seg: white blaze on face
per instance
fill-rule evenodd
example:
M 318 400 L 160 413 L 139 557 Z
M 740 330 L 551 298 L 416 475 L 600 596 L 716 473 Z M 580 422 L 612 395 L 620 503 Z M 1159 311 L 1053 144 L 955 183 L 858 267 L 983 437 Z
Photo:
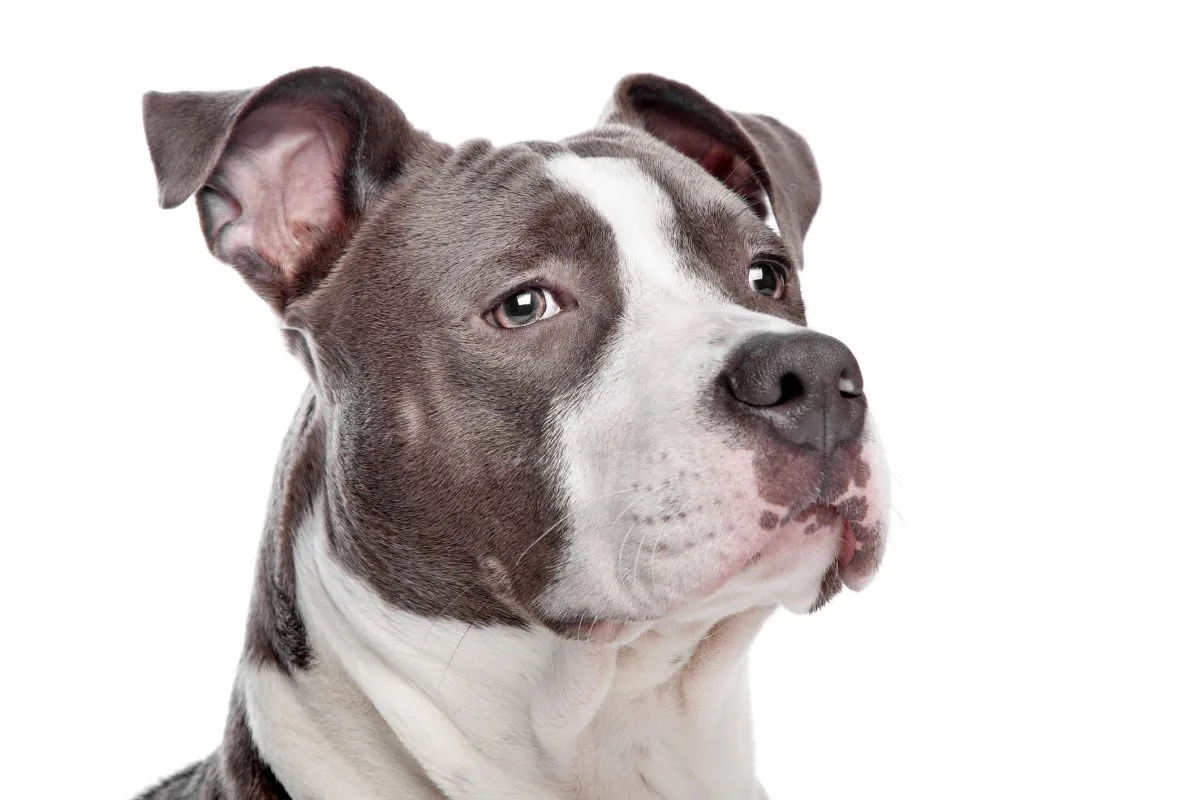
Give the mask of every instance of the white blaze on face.
M 781 233 L 774 212 L 773 207 L 768 198 L 764 197 L 763 201 L 767 210 L 765 222 L 766 226 L 772 231 L 778 235 Z
M 793 332 L 800 327 L 775 316 L 754 312 L 732 302 L 681 263 L 682 254 L 672 246 L 670 232 L 679 223 L 664 189 L 629 160 L 565 155 L 550 160 L 549 171 L 556 180 L 586 200 L 610 226 L 619 254 L 622 316 L 595 373 L 556 410 L 566 504 L 572 533 L 558 579 L 542 600 L 546 613 L 600 612 L 614 617 L 656 615 L 695 595 L 697 587 L 714 580 L 754 549 L 763 511 L 786 512 L 758 498 L 752 452 L 734 447 L 728 422 L 704 415 L 708 398 L 730 352 L 747 337 L 764 332 Z M 828 544 L 814 545 L 813 593 L 829 561 Z M 713 203 L 737 203 L 713 186 Z
M 671 296 L 677 299 L 696 298 L 712 293 L 697 283 L 685 281 L 677 263 L 678 254 L 669 246 L 664 230 L 673 213 L 671 204 L 663 189 L 630 160 L 613 158 L 582 158 L 571 154 L 553 158 L 548 165 L 551 175 L 587 201 L 608 223 L 621 252 L 622 282 L 628 299 L 640 297 L 649 292 Z

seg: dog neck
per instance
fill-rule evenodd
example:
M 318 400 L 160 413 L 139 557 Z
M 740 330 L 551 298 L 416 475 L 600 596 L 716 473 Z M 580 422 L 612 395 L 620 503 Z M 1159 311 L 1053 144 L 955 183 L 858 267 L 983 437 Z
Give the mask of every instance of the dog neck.
M 239 680 L 256 746 L 291 795 L 298 797 L 355 797 L 484 798 L 755 798 L 759 791 L 754 775 L 746 657 L 749 645 L 771 609 L 757 608 L 719 620 L 658 623 L 617 645 L 562 639 L 543 629 L 475 625 L 455 620 L 430 618 L 390 608 L 332 557 L 319 498 L 295 536 L 296 601 L 311 648 L 305 668 L 288 671 L 246 660 Z

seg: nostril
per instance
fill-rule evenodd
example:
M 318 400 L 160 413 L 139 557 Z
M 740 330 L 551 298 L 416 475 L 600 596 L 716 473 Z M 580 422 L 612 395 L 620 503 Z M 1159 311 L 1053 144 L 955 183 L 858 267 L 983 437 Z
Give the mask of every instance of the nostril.
M 839 392 L 843 398 L 855 398 L 861 396 L 862 392 L 862 388 L 843 372 L 839 379 L 838 386 Z
M 799 376 L 789 372 L 784 375 L 780 381 L 780 397 L 775 405 L 782 405 L 803 397 L 804 393 L 804 385 Z

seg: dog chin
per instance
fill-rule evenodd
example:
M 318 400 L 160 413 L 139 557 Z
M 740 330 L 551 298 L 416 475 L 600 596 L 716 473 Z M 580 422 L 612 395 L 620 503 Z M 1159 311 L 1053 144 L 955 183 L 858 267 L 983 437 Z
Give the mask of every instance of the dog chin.
M 559 637 L 617 646 L 633 640 L 662 623 L 685 623 L 714 622 L 756 607 L 782 606 L 795 614 L 810 614 L 822 608 L 846 586 L 857 591 L 871 579 L 882 548 L 882 523 L 867 525 L 865 520 L 879 517 L 874 502 L 845 504 L 811 503 L 774 519 L 771 525 L 760 525 L 746 541 L 751 546 L 713 570 L 693 563 L 693 568 L 710 577 L 692 583 L 681 572 L 668 581 L 676 590 L 673 598 L 651 608 L 628 605 L 615 614 L 616 605 L 605 611 L 570 612 L 567 616 L 539 620 Z
M 882 535 L 877 527 L 868 527 L 846 517 L 836 505 L 819 503 L 802 508 L 778 521 L 768 537 L 751 556 L 728 571 L 716 588 L 707 590 L 692 605 L 697 610 L 720 610 L 734 613 L 752 605 L 781 605 L 793 613 L 802 614 L 812 613 L 822 608 L 846 586 L 857 590 L 869 580 L 871 569 L 864 570 L 860 565 L 864 544 L 872 546 Z
M 738 580 L 747 576 L 739 575 L 717 590 L 674 607 L 664 613 L 649 615 L 643 618 L 606 618 L 602 615 L 563 619 L 541 620 L 548 629 L 561 638 L 618 647 L 632 642 L 663 623 L 688 624 L 707 621 L 712 623 L 757 607 L 782 606 L 792 613 L 801 614 L 815 613 L 841 590 L 843 584 L 836 561 L 814 579 L 810 568 L 797 570 L 795 575 L 781 573 L 768 580 Z
M 844 585 L 837 564 L 832 564 L 823 577 L 815 595 L 810 591 L 791 597 L 784 597 L 781 602 L 788 611 L 795 614 L 809 614 L 814 613 L 822 608 L 835 596 L 839 593 Z

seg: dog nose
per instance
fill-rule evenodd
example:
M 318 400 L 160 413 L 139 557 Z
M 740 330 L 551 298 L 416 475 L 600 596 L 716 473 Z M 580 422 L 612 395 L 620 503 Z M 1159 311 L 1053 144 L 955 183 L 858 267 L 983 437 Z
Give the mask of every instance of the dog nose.
M 723 377 L 736 415 L 761 420 L 778 436 L 791 443 L 827 454 L 840 444 L 853 440 L 861 433 L 866 415 L 866 403 L 861 370 L 849 348 L 837 339 L 813 330 L 783 334 L 760 334 L 745 342 L 733 353 Z

